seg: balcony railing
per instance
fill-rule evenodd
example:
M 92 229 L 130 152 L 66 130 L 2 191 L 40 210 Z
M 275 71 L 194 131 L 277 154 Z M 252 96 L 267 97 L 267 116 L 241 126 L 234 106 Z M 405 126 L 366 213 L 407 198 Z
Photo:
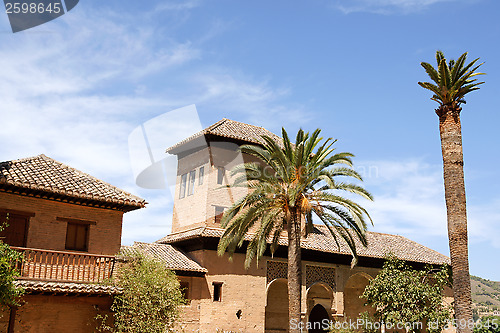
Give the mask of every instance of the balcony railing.
M 85 283 L 92 283 L 101 282 L 111 277 L 113 272 L 115 260 L 114 256 L 88 254 L 72 252 L 37 249 L 18 247 L 11 247 L 14 249 L 23 253 L 23 260 L 18 263 L 18 269 L 20 273 L 19 279 Z

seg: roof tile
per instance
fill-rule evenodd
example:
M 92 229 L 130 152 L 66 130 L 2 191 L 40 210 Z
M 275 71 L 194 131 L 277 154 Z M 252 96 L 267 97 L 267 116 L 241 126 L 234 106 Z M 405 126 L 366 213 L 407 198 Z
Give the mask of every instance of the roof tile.
M 400 259 L 408 261 L 429 264 L 450 264 L 450 258 L 438 252 L 426 247 L 403 236 L 372 232 L 367 232 L 368 247 L 364 247 L 357 241 L 356 241 L 358 256 L 362 257 L 377 258 L 384 258 L 391 253 Z M 319 225 L 315 225 L 314 231 L 301 241 L 301 248 L 330 253 L 352 255 L 345 241 L 339 241 L 339 247 L 330 232 L 325 226 Z M 156 242 L 165 244 L 198 237 L 209 237 L 220 238 L 225 230 L 220 228 L 204 227 L 199 227 L 190 230 L 169 234 Z M 281 237 L 279 241 L 279 245 L 288 246 L 288 241 L 286 237 Z M 250 240 L 253 234 L 250 233 L 245 236 L 245 240 Z
M 33 292 L 51 293 L 76 294 L 107 294 L 112 295 L 120 293 L 120 289 L 114 286 L 109 285 L 93 284 L 74 283 L 60 282 L 54 282 L 34 280 L 18 280 L 13 283 L 17 286 L 23 287 L 28 293 Z
M 177 149 L 189 142 L 199 138 L 205 135 L 212 135 L 226 138 L 239 140 L 250 143 L 256 144 L 260 144 L 264 143 L 262 136 L 268 136 L 272 138 L 281 145 L 283 140 L 278 136 L 264 128 L 224 118 L 223 119 L 201 131 L 179 142 L 166 150 L 169 153 L 177 153 Z
M 146 203 L 144 199 L 131 194 L 94 177 L 41 154 L 37 156 L 17 160 L 0 162 L 0 187 L 8 185 L 16 187 L 63 195 L 69 197 L 87 199 L 133 207 L 132 209 L 144 207 Z
M 202 267 L 195 261 L 188 257 L 185 253 L 173 246 L 168 244 L 134 242 L 133 246 L 122 246 L 122 253 L 126 255 L 129 252 L 136 250 L 151 256 L 156 259 L 164 263 L 168 269 L 179 271 L 203 272 L 207 272 L 206 268 Z

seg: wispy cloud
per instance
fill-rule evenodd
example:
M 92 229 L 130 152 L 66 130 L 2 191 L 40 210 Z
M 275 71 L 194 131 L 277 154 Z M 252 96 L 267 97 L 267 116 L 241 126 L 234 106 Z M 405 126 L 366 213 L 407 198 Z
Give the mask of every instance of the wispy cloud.
M 155 11 L 159 12 L 162 11 L 180 11 L 189 10 L 197 7 L 200 5 L 200 1 L 196 0 L 193 0 L 189 1 L 167 1 L 163 3 L 158 5 L 155 7 Z
M 358 12 L 367 12 L 381 14 L 403 13 L 405 14 L 424 10 L 435 4 L 444 2 L 459 1 L 463 0 L 336 0 L 333 6 L 344 13 L 347 14 Z
M 363 161 L 358 169 L 364 175 L 366 188 L 374 194 L 375 202 L 365 204 L 374 220 L 374 230 L 387 233 L 400 234 L 416 240 L 425 242 L 430 236 L 443 239 L 443 244 L 447 244 L 447 230 L 446 209 L 444 197 L 444 188 L 442 176 L 442 166 L 430 164 L 421 159 L 400 161 Z M 468 204 L 468 218 L 469 234 L 472 244 L 476 242 L 487 242 L 500 249 L 500 242 L 495 231 L 500 223 L 500 214 L 495 209 L 498 205 L 500 198 L 493 198 L 489 201 L 479 204 Z
M 146 209 L 124 215 L 123 244 L 128 244 L 133 240 L 151 241 L 164 236 L 170 229 L 172 209 L 171 197 L 168 191 L 145 191 L 135 185 L 128 152 L 128 136 L 133 129 L 149 119 L 182 106 L 196 103 L 200 110 L 216 110 L 222 117 L 230 113 L 241 120 L 269 127 L 274 120 L 300 118 L 299 107 L 288 108 L 283 101 L 289 94 L 288 88 L 273 88 L 266 78 L 253 78 L 237 69 L 231 69 L 208 63 L 199 64 L 205 42 L 220 33 L 220 22 L 215 22 L 217 34 L 211 31 L 195 40 L 179 37 L 173 32 L 158 31 L 156 26 L 148 21 L 152 17 L 150 12 L 145 13 L 146 18 L 112 11 L 82 8 L 44 26 L 48 33 L 29 33 L 1 36 L 0 61 L 0 91 L 2 128 L 0 132 L 0 161 L 37 155 L 43 153 L 131 192 L 143 196 L 150 203 Z M 156 9 L 174 11 L 186 11 L 197 6 L 197 1 L 170 3 Z

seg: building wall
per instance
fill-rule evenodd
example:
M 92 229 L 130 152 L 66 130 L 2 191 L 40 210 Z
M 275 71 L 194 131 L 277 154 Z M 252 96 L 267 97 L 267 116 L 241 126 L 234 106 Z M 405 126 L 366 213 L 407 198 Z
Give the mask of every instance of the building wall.
M 119 251 L 121 242 L 122 220 L 123 212 L 115 210 L 89 207 L 39 198 L 18 195 L 2 192 L 0 192 L 0 209 L 23 211 L 36 214 L 30 218 L 27 239 L 27 247 L 54 250 L 65 250 L 67 226 L 67 222 L 57 220 L 58 217 L 92 221 L 96 223 L 90 225 L 88 253 L 99 254 L 114 255 Z
M 212 172 L 212 168 L 209 162 L 209 151 L 207 147 L 184 157 L 178 157 L 177 175 L 174 198 L 174 203 L 172 223 L 172 232 L 176 232 L 201 223 L 205 221 L 207 214 L 206 207 L 209 184 L 209 177 Z M 189 184 L 189 171 L 196 170 L 196 178 L 193 195 L 188 195 L 187 190 L 184 198 L 179 198 L 180 190 L 181 178 L 183 174 L 187 174 L 187 180 Z M 204 166 L 204 177 L 203 184 L 199 186 L 199 169 Z
M 215 207 L 220 206 L 226 208 L 230 207 L 236 201 L 247 193 L 247 189 L 242 187 L 236 187 L 226 186 L 233 184 L 235 177 L 231 177 L 230 172 L 234 167 L 245 162 L 255 162 L 258 160 L 250 155 L 240 153 L 236 144 L 225 142 L 212 142 L 209 148 L 207 147 L 185 156 L 182 155 L 178 156 L 178 163 L 176 184 L 174 198 L 174 205 L 172 225 L 172 233 L 193 228 L 199 226 L 221 226 L 215 223 Z M 188 174 L 187 178 L 189 183 L 189 171 L 196 170 L 196 180 L 193 195 L 188 195 L 186 189 L 186 194 L 184 198 L 180 198 L 181 178 L 183 174 Z M 226 171 L 224 179 L 222 184 L 217 184 L 218 172 L 218 167 L 224 167 Z M 204 181 L 202 185 L 199 185 L 198 180 L 200 167 L 204 167 Z
M 215 332 L 217 328 L 221 331 L 246 332 L 272 332 L 265 327 L 277 327 L 284 323 L 273 325 L 277 322 L 272 317 L 280 316 L 285 305 L 288 310 L 287 292 L 282 288 L 269 288 L 269 285 L 280 287 L 280 283 L 270 283 L 267 276 L 267 261 L 280 261 L 286 264 L 286 259 L 274 259 L 266 256 L 260 260 L 257 267 L 254 262 L 249 269 L 245 271 L 244 264 L 245 254 L 235 253 L 232 263 L 228 261 L 228 256 L 219 257 L 215 250 L 197 250 L 188 254 L 208 270 L 206 277 L 198 278 L 181 277 L 180 281 L 190 281 L 190 304 L 184 307 L 180 325 L 185 328 L 187 332 Z M 333 320 L 343 320 L 345 313 L 359 313 L 369 309 L 356 302 L 359 296 L 357 291 L 365 287 L 366 277 L 376 276 L 378 269 L 362 267 L 356 267 L 352 270 L 349 266 L 341 265 L 303 261 L 303 268 L 302 307 L 303 319 L 307 319 L 312 308 L 317 304 L 323 305 Z M 313 286 L 306 286 L 306 266 L 318 266 L 331 268 L 335 275 L 330 279 L 323 279 L 329 281 L 334 281 L 334 288 Z M 214 283 L 222 283 L 222 298 L 220 302 L 213 301 Z M 272 297 L 267 298 L 270 291 Z M 358 279 L 359 275 L 364 279 Z
M 266 287 L 265 264 L 256 267 L 254 263 L 250 269 L 245 270 L 243 265 L 244 255 L 236 253 L 231 264 L 226 255 L 220 258 L 214 250 L 198 250 L 189 254 L 202 265 L 207 268 L 209 273 L 203 278 L 193 278 L 191 301 L 189 306 L 184 307 L 181 324 L 190 329 L 185 332 L 192 332 L 197 329 L 201 332 L 214 332 L 218 329 L 222 331 L 247 332 L 264 332 L 264 324 L 266 297 Z M 222 283 L 222 296 L 220 302 L 213 300 L 214 283 Z
M 107 296 L 101 297 L 77 296 L 32 295 L 25 295 L 22 300 L 23 304 L 18 309 L 15 316 L 14 333 L 49 333 L 60 332 L 83 333 L 94 333 L 97 323 L 94 319 L 98 313 L 102 315 L 110 314 L 109 309 L 111 305 L 111 297 Z M 0 331 L 7 332 L 9 318 L 9 314 L 8 310 L 4 310 L 0 319 Z

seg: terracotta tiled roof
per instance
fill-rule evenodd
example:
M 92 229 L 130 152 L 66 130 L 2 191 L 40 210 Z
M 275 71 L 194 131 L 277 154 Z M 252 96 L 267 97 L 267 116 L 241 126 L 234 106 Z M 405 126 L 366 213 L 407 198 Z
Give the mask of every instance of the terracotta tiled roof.
M 173 246 L 168 244 L 150 243 L 134 242 L 133 246 L 122 246 L 122 253 L 126 255 L 128 251 L 137 250 L 146 254 L 150 255 L 154 258 L 164 263 L 168 269 L 179 271 L 201 272 L 203 273 L 207 272 L 207 269 L 201 266 L 195 261 L 188 257 L 185 253 Z
M 282 139 L 278 136 L 264 128 L 224 118 L 223 119 L 203 130 L 179 142 L 173 146 L 166 149 L 166 151 L 170 153 L 176 153 L 178 148 L 191 141 L 206 135 L 211 135 L 226 138 L 239 140 L 250 143 L 257 144 L 263 144 L 262 136 L 268 136 L 272 138 L 281 145 Z
M 122 190 L 105 182 L 46 156 L 42 154 L 37 156 L 17 160 L 2 162 L 0 164 L 0 188 L 12 186 L 18 188 L 43 192 L 73 198 L 114 204 L 125 207 L 126 211 L 140 208 L 145 206 L 145 200 Z
M 372 258 L 384 258 L 390 253 L 394 254 L 400 259 L 408 261 L 429 264 L 437 264 L 450 263 L 449 257 L 413 241 L 403 236 L 372 232 L 367 232 L 368 247 L 364 248 L 361 244 L 357 243 L 357 247 L 358 256 Z M 328 229 L 324 226 L 320 225 L 315 225 L 315 230 L 307 238 L 302 240 L 301 245 L 302 249 L 307 249 L 329 253 L 342 254 L 351 255 L 347 244 L 339 240 L 340 249 Z M 168 235 L 156 242 L 161 243 L 174 243 L 178 241 L 201 237 L 213 237 L 217 238 L 221 237 L 224 230 L 220 228 L 202 227 L 197 228 L 188 230 Z M 288 242 L 286 237 L 282 237 L 279 241 L 279 245 L 287 246 Z M 251 240 L 251 234 L 246 234 L 246 239 Z
M 52 282 L 29 280 L 18 280 L 14 282 L 16 286 L 21 286 L 29 293 L 51 293 L 74 294 L 97 294 L 102 295 L 104 294 L 111 295 L 120 293 L 120 289 L 114 286 L 94 284 L 73 283 L 61 282 Z

